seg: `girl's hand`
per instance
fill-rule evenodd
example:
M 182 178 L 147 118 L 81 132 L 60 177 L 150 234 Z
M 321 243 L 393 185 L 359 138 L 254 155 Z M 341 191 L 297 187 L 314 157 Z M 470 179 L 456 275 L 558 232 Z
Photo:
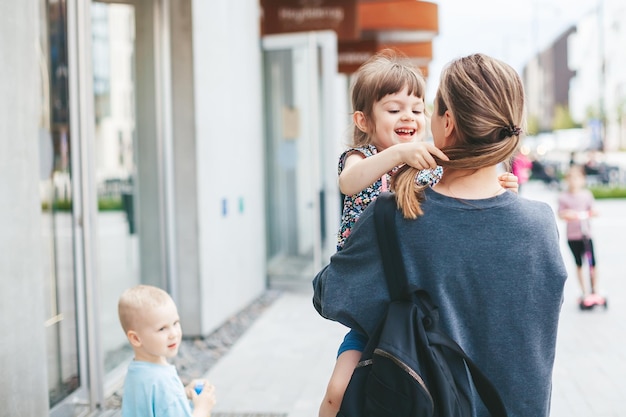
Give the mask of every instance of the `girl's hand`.
M 403 143 L 392 146 L 398 151 L 401 163 L 409 165 L 414 168 L 422 170 L 425 169 L 433 169 L 437 167 L 437 163 L 433 156 L 435 156 L 442 160 L 448 160 L 448 157 L 438 148 L 431 143 L 427 142 L 412 142 L 408 143 Z
M 506 189 L 518 193 L 519 189 L 518 177 L 511 173 L 504 173 L 498 176 L 498 180 L 501 186 Z

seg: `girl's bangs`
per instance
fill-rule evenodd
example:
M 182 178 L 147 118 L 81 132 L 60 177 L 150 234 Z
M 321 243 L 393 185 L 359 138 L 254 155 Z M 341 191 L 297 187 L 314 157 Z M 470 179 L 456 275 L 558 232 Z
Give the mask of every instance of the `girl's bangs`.
M 424 98 L 425 92 L 425 84 L 418 72 L 411 71 L 395 65 L 394 68 L 386 73 L 385 76 L 381 77 L 379 84 L 377 101 L 390 94 L 395 94 L 401 92 L 405 87 L 408 89 L 408 93 L 417 97 Z

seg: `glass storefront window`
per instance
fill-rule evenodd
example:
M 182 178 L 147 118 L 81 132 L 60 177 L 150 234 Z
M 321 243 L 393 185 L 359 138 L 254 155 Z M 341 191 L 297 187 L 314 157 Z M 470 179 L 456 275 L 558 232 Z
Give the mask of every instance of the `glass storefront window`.
M 106 373 L 130 358 L 131 350 L 119 324 L 117 313 L 117 299 L 124 289 L 140 283 L 139 240 L 136 224 L 136 198 L 137 180 L 135 141 L 136 136 L 134 59 L 135 55 L 135 8 L 130 5 L 93 2 L 91 10 L 92 22 L 93 82 L 94 89 L 96 174 L 98 202 L 97 227 L 97 275 L 100 282 L 100 324 L 104 369 Z
M 146 198 L 158 197 L 148 182 L 138 180 L 137 111 L 136 100 L 138 85 L 136 78 L 136 17 L 150 22 L 150 16 L 135 10 L 152 11 L 151 4 L 93 0 L 84 8 L 69 2 L 70 15 L 81 20 L 90 19 L 92 24 L 68 24 L 68 0 L 41 0 L 41 18 L 44 28 L 41 38 L 43 112 L 40 125 L 40 190 L 45 271 L 44 279 L 49 393 L 51 415 L 72 415 L 101 405 L 104 390 L 115 384 L 123 365 L 132 358 L 132 351 L 118 321 L 117 302 L 119 296 L 126 288 L 142 283 L 141 242 L 156 242 L 154 238 L 141 239 L 142 233 L 156 230 L 151 227 L 139 227 L 138 188 L 143 185 Z M 141 132 L 153 132 L 156 116 L 143 120 Z M 93 86 L 93 107 L 79 104 Z M 152 253 L 151 246 L 162 247 L 158 242 L 145 247 L 143 253 Z M 81 59 L 92 59 L 92 66 L 82 64 Z M 92 77 L 92 85 L 82 82 L 85 76 Z M 155 163 L 149 158 L 145 158 L 143 167 Z M 147 83 L 142 91 L 154 92 Z M 91 42 L 77 42 L 90 36 Z M 93 126 L 84 120 L 85 116 L 94 122 Z M 151 279 L 159 274 L 148 272 Z M 153 205 L 143 204 L 144 211 Z
M 46 1 L 45 14 L 47 32 L 41 42 L 46 62 L 41 64 L 44 71 L 44 82 L 49 87 L 44 89 L 44 109 L 40 127 L 40 193 L 42 213 L 42 238 L 44 250 L 44 277 L 48 372 L 50 407 L 56 405 L 79 387 L 80 383 L 76 306 L 74 239 L 72 204 L 72 175 L 70 162 L 72 157 L 69 134 L 69 121 L 66 4 L 64 0 Z

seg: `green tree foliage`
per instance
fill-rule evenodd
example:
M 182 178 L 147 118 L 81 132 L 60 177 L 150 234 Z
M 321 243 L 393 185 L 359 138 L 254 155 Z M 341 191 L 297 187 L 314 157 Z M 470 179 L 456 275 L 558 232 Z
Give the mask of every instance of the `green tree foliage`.
M 578 128 L 582 126 L 575 122 L 572 118 L 568 107 L 561 105 L 556 105 L 555 112 L 553 120 L 553 129 L 556 130 L 565 129 Z
M 536 135 L 539 133 L 539 121 L 537 116 L 535 115 L 532 115 L 528 116 L 527 121 L 526 134 L 531 136 Z

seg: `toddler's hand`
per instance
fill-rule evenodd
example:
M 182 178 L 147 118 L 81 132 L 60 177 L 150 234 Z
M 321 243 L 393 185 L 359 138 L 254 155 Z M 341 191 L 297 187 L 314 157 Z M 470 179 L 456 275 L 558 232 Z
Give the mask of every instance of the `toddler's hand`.
M 193 394 L 199 395 L 204 389 L 204 387 L 210 385 L 209 381 L 206 379 L 195 379 L 185 386 L 185 392 L 188 398 L 191 399 L 193 398 Z
M 402 163 L 409 165 L 414 168 L 422 170 L 425 169 L 433 169 L 437 167 L 437 163 L 433 156 L 435 156 L 442 160 L 448 160 L 448 157 L 439 149 L 429 142 L 412 142 L 410 143 L 404 143 L 395 145 L 399 153 Z
M 518 194 L 519 188 L 518 177 L 511 173 L 504 173 L 498 176 L 498 180 L 501 186 L 506 189 L 514 192 Z
M 192 401 L 194 406 L 194 417 L 199 416 L 209 416 L 216 402 L 214 385 L 210 384 L 208 380 L 195 380 L 186 386 L 185 390 L 187 394 Z M 201 392 L 197 394 L 194 386 L 200 382 L 204 383 Z

